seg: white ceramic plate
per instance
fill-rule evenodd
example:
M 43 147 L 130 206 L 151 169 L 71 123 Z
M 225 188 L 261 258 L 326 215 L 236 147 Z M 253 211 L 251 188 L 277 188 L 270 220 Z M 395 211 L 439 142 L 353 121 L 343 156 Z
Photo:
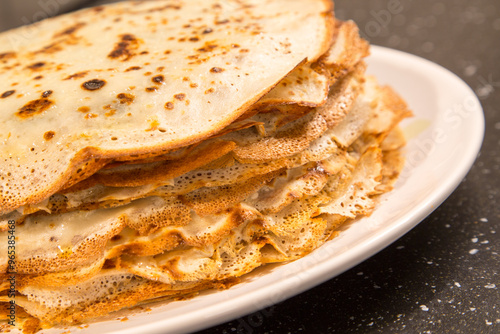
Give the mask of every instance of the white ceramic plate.
M 482 109 L 472 90 L 460 79 L 445 69 L 424 59 L 397 51 L 374 46 L 369 61 L 369 72 L 377 76 L 381 83 L 390 84 L 407 100 L 416 117 L 403 122 L 403 127 L 410 138 L 406 151 L 407 160 L 405 168 L 393 191 L 385 195 L 373 215 L 359 220 L 344 229 L 339 236 L 304 258 L 291 263 L 261 268 L 247 278 L 241 283 L 226 291 L 210 291 L 190 300 L 152 306 L 151 311 L 129 316 L 125 322 L 115 320 L 96 323 L 85 329 L 71 329 L 71 333 L 118 333 L 122 334 L 151 333 L 180 333 L 196 331 L 236 318 L 281 301 L 338 275 L 373 255 L 399 238 L 421 221 L 442 203 L 460 183 L 472 165 L 480 149 L 484 132 L 484 121 Z

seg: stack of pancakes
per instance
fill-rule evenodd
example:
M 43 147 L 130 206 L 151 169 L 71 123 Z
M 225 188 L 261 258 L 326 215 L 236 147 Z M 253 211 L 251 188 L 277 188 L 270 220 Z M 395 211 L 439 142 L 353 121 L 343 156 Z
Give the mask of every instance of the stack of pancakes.
M 293 260 L 304 256 L 331 239 L 340 223 L 373 212 L 377 196 L 389 190 L 404 162 L 399 152 L 405 141 L 396 125 L 410 114 L 405 103 L 391 88 L 379 86 L 374 78 L 366 77 L 363 59 L 370 51 L 354 23 L 335 20 L 329 0 L 194 0 L 126 2 L 80 11 L 0 34 L 0 114 L 2 121 L 0 155 L 0 234 L 1 302 L 5 307 L 14 298 L 8 296 L 11 273 L 15 272 L 16 304 L 25 311 L 18 311 L 18 321 L 31 328 L 77 323 L 158 298 L 186 296 L 203 289 L 230 287 L 241 276 L 262 265 Z M 9 261 L 8 235 L 15 235 L 15 261 Z

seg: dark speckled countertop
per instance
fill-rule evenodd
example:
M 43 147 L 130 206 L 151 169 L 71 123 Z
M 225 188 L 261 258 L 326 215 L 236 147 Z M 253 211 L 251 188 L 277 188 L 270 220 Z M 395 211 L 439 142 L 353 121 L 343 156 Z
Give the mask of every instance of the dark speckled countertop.
M 447 68 L 467 82 L 477 94 L 483 106 L 486 120 L 486 134 L 482 150 L 472 170 L 454 193 L 426 219 L 403 237 L 376 255 L 339 276 L 282 303 L 218 326 L 199 332 L 199 334 L 232 333 L 500 333 L 499 257 L 500 213 L 500 83 L 500 0 L 337 0 L 336 5 L 336 16 L 342 19 L 352 19 L 357 22 L 363 34 L 371 43 L 401 50 L 426 58 Z M 90 5 L 113 1 L 90 1 Z

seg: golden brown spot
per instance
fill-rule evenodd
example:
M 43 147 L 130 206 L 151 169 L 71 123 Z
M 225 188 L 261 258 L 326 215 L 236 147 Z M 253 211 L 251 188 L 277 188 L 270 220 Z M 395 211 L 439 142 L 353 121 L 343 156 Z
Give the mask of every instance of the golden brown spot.
M 183 77 L 183 81 L 186 82 L 191 80 L 187 77 Z
M 168 102 L 165 104 L 165 108 L 169 110 L 175 109 L 174 108 L 174 103 L 172 102 Z
M 95 7 L 94 6 L 93 11 L 98 12 L 100 12 L 104 10 L 105 9 L 104 6 L 97 6 L 99 7 Z
M 190 86 L 192 88 L 197 88 L 198 86 L 199 85 L 195 83 L 191 83 Z
M 212 28 L 207 28 L 201 33 L 204 34 L 208 34 L 214 31 L 213 30 Z
M 2 98 L 6 98 L 10 96 L 15 93 L 15 90 L 11 90 L 4 92 L 0 97 Z
M 152 80 L 154 83 L 159 84 L 164 83 L 164 79 L 165 80 L 163 75 L 158 75 L 154 77 L 153 76 Z
M 148 87 L 144 90 L 146 90 L 146 92 L 154 92 L 158 91 L 158 88 L 156 87 Z
M 46 65 L 46 63 L 44 62 L 38 62 L 33 64 L 32 64 L 28 66 L 27 67 L 27 68 L 32 70 L 35 71 L 40 69 Z
M 83 107 L 80 107 L 77 109 L 79 112 L 86 113 L 90 111 L 90 107 L 86 106 L 81 106 Z
M 116 113 L 116 109 L 112 109 L 108 111 L 105 113 L 105 116 L 109 117 L 114 115 Z
M 229 23 L 229 20 L 227 19 L 223 19 L 225 20 L 220 20 L 215 22 L 216 25 L 217 23 L 217 25 Z
M 153 75 L 152 74 L 152 72 L 148 71 L 149 72 L 145 72 L 144 75 L 145 76 Z
M 78 78 L 82 78 L 89 72 L 87 71 L 84 71 L 80 72 L 70 75 L 63 80 L 69 80 Z
M 98 117 L 98 116 L 97 114 L 89 113 L 87 114 L 86 114 L 84 118 L 86 119 L 90 119 Z
M 162 72 L 163 71 L 165 67 L 163 66 L 161 66 L 157 68 L 158 73 L 159 72 Z
M 14 52 L 6 52 L 4 53 L 0 53 L 0 60 L 8 59 L 16 57 L 16 53 Z
M 142 55 L 146 55 L 150 53 L 147 51 L 143 51 L 139 54 Z
M 240 53 L 248 53 L 249 51 L 249 49 L 242 49 L 241 48 Z
M 54 38 L 61 37 L 65 35 L 71 35 L 79 29 L 86 25 L 86 23 L 80 22 L 54 35 Z
M 35 115 L 39 114 L 45 111 L 49 108 L 54 104 L 54 102 L 45 98 L 41 98 L 43 99 L 34 100 L 27 103 L 27 104 L 20 108 L 16 115 L 21 118 L 28 118 Z
M 52 90 L 48 90 L 42 93 L 42 97 L 45 98 L 50 97 L 48 96 L 52 95 L 53 91 Z
M 166 9 L 169 9 L 180 10 L 182 7 L 178 5 L 174 5 L 170 4 L 168 5 L 167 5 L 160 7 L 149 9 L 148 12 L 151 12 L 162 11 Z
M 183 273 L 178 267 L 179 258 L 178 257 L 168 261 L 163 265 L 160 267 L 167 272 L 175 279 L 180 279 L 184 277 Z
M 214 50 L 214 49 L 218 47 L 218 45 L 209 43 L 210 42 L 206 42 L 202 48 L 197 49 L 197 51 L 202 52 L 210 52 Z
M 171 50 L 168 50 L 164 51 L 164 54 L 168 54 L 166 55 L 171 54 Z
M 51 140 L 55 135 L 55 132 L 53 131 L 47 131 L 49 132 L 45 132 L 44 135 L 44 139 L 47 141 Z
M 200 40 L 198 37 L 192 37 L 188 39 L 190 40 L 188 41 L 195 42 L 196 42 Z
M 125 104 L 129 105 L 133 103 L 135 99 L 135 97 L 133 94 L 125 93 L 121 93 L 117 95 L 117 97 L 120 101 L 120 104 Z
M 220 73 L 226 71 L 223 69 L 218 67 L 214 67 L 209 71 L 212 73 Z
M 185 39 L 187 38 L 183 37 L 177 40 L 180 42 L 183 42 L 187 40 Z
M 63 50 L 63 49 L 60 44 L 62 43 L 60 42 L 56 42 L 45 46 L 41 49 L 34 52 L 34 54 L 38 54 L 42 53 L 49 54 L 58 52 Z
M 237 44 L 232 44 L 231 47 L 234 48 L 238 48 L 241 46 Z
M 156 120 L 152 120 L 154 121 L 151 121 L 150 126 L 146 131 L 153 131 L 158 130 L 158 126 L 161 124 Z
M 101 89 L 106 83 L 104 80 L 94 79 L 93 79 L 82 84 L 81 87 L 86 90 L 93 91 Z
M 108 58 L 117 59 L 121 58 L 122 61 L 127 61 L 135 55 L 134 51 L 139 48 L 139 41 L 134 35 L 130 34 L 120 34 L 121 41 L 116 44 L 114 49 L 108 54 Z
M 132 67 L 131 67 L 125 70 L 125 72 L 136 71 L 134 70 L 139 70 L 142 68 L 138 66 L 134 66 Z
M 206 89 L 205 94 L 209 94 L 214 92 L 216 90 L 213 88 L 211 88 L 207 90 Z
M 174 95 L 174 98 L 180 101 L 183 101 L 185 99 L 186 95 L 187 94 L 182 93 Z

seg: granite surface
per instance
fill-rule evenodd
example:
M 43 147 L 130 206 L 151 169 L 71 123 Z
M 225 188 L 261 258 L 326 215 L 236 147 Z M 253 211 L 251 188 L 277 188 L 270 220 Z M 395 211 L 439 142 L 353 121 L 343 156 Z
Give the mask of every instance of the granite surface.
M 500 333 L 499 255 L 500 215 L 499 197 L 500 179 L 500 2 L 496 0 L 337 0 L 336 13 L 340 19 L 353 19 L 360 27 L 362 33 L 371 43 L 405 51 L 426 58 L 447 68 L 466 81 L 479 97 L 483 106 L 486 120 L 486 135 L 480 155 L 467 177 L 450 197 L 427 218 L 411 231 L 381 252 L 343 274 L 289 300 L 227 323 L 199 332 L 199 334 L 232 333 Z M 92 4 L 99 4 L 113 1 L 88 1 Z

